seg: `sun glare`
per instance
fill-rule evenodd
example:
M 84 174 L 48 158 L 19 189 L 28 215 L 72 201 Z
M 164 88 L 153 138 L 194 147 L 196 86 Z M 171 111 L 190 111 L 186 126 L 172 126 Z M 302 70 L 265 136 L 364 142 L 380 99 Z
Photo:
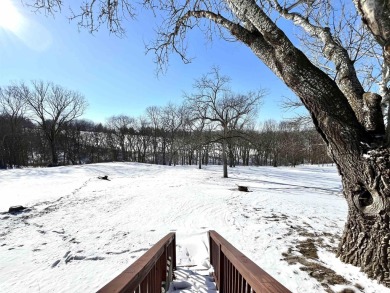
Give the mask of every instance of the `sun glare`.
M 20 14 L 14 4 L 13 0 L 0 0 L 0 29 L 2 28 L 11 31 L 15 33 L 19 30 L 22 23 L 23 19 L 22 15 Z

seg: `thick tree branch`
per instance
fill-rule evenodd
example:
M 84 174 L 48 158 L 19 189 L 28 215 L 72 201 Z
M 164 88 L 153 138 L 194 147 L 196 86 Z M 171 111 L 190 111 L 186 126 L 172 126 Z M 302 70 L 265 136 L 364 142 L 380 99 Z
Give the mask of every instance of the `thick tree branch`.
M 211 22 L 224 28 L 231 32 L 236 38 L 239 34 L 240 39 L 245 39 L 246 44 L 251 42 L 255 37 L 252 33 L 242 26 L 228 19 L 220 14 L 204 10 L 189 10 L 172 23 L 173 28 L 169 22 L 167 27 L 171 27 L 170 31 L 165 28 L 161 28 L 159 31 L 159 35 L 157 41 L 151 46 L 147 47 L 147 51 L 154 51 L 157 57 L 156 62 L 160 67 L 160 69 L 168 63 L 169 59 L 169 55 L 172 51 L 178 54 L 185 63 L 189 63 L 191 61 L 186 54 L 186 47 L 183 41 L 188 30 L 194 27 L 190 20 L 193 18 L 199 20 L 203 19 L 210 20 Z
M 354 63 L 350 58 L 347 50 L 341 45 L 339 41 L 335 40 L 330 31 L 329 28 L 316 26 L 310 23 L 309 20 L 298 13 L 293 12 L 289 12 L 281 7 L 278 1 L 274 0 L 276 10 L 285 18 L 292 21 L 297 25 L 302 27 L 305 31 L 313 37 L 321 40 L 323 44 L 323 53 L 326 58 L 334 63 L 337 71 L 336 82 L 340 89 L 348 100 L 358 119 L 361 124 L 364 124 L 363 105 L 363 100 L 362 98 L 364 90 L 358 78 L 355 70 Z
M 374 36 L 379 44 L 383 47 L 384 55 L 387 64 L 390 65 L 390 3 L 386 0 L 354 0 L 355 5 L 357 9 L 361 14 L 363 18 L 363 20 L 371 31 Z
M 383 104 L 385 104 L 387 108 L 387 123 L 386 136 L 387 144 L 390 145 L 390 93 L 388 83 L 390 79 L 389 75 L 390 59 L 390 5 L 388 0 L 354 0 L 355 5 L 360 14 L 362 15 L 363 21 L 368 27 L 377 41 L 381 46 L 383 50 L 383 56 L 385 63 L 382 69 L 382 81 L 380 85 L 381 91 L 383 98 Z

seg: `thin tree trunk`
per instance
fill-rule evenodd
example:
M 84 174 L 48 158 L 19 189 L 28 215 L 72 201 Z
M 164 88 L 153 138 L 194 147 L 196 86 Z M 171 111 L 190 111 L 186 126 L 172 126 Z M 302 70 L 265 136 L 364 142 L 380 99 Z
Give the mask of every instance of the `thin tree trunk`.
M 53 139 L 51 142 L 50 140 L 50 147 L 52 160 L 52 164 L 53 166 L 57 166 L 58 164 L 58 157 L 56 149 L 56 143 Z
M 226 143 L 225 139 L 223 139 L 222 148 L 222 153 L 223 169 L 223 176 L 224 178 L 228 178 L 228 170 L 227 168 L 228 164 L 227 164 Z
M 198 152 L 198 168 L 201 169 L 202 169 L 202 154 L 201 147 L 199 147 Z

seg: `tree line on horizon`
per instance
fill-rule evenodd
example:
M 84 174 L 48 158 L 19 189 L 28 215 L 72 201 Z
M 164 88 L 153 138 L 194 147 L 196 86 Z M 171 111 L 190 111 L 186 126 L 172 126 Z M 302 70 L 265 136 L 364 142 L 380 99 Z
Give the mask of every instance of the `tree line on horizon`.
M 71 165 L 117 161 L 135 162 L 168 165 L 198 165 L 219 164 L 224 166 L 224 176 L 227 177 L 227 166 L 233 167 L 237 165 L 276 166 L 294 166 L 305 163 L 322 164 L 331 162 L 326 153 L 325 145 L 316 131 L 311 127 L 296 121 L 282 121 L 268 120 L 256 126 L 255 117 L 262 98 L 266 94 L 263 90 L 241 94 L 234 94 L 228 86 L 230 81 L 228 77 L 221 75 L 217 69 L 213 70 L 195 82 L 195 93 L 185 95 L 183 103 L 178 105 L 169 102 L 166 106 L 148 106 L 144 115 L 133 117 L 126 115 L 111 116 L 102 124 L 80 118 L 87 106 L 87 101 L 81 94 L 64 88 L 51 82 L 34 81 L 30 84 L 22 83 L 0 87 L 0 168 L 11 168 L 27 166 L 46 166 Z

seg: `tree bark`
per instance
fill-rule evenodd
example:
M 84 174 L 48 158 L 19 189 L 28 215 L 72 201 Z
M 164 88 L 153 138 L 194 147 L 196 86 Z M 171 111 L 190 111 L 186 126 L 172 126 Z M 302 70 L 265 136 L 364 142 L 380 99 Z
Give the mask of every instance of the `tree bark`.
M 387 286 L 390 286 L 390 223 L 389 204 L 390 188 L 389 182 L 390 172 L 390 153 L 388 149 L 374 150 L 359 162 L 351 162 L 350 168 L 357 168 L 362 170 L 361 176 L 356 176 L 351 172 L 344 170 L 342 179 L 344 194 L 349 206 L 348 218 L 341 241 L 339 245 L 338 255 L 342 261 L 359 267 L 371 278 L 376 279 Z

